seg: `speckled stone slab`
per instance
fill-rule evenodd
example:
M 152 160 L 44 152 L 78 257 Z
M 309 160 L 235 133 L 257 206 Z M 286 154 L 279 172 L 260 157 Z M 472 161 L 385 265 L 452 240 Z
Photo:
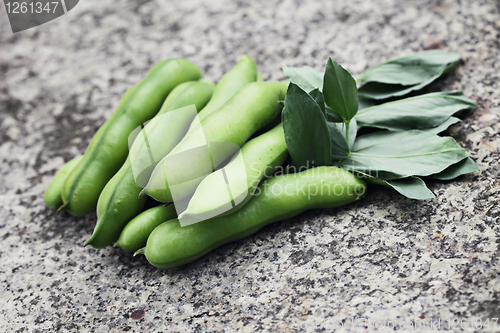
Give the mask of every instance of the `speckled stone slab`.
M 500 327 L 495 318 L 500 318 L 499 205 L 499 123 L 500 13 L 498 4 L 495 0 L 465 1 L 442 0 L 406 1 L 387 0 L 363 1 L 297 1 L 289 0 L 219 1 L 82 0 L 70 13 L 39 27 L 12 35 L 4 9 L 0 11 L 0 332 L 322 332 L 362 330 L 435 332 L 439 330 L 496 331 Z M 371 66 L 393 57 L 433 47 L 463 54 L 458 69 L 430 87 L 430 91 L 461 90 L 479 104 L 473 115 L 448 131 L 469 152 L 482 171 L 453 181 L 429 184 L 437 199 L 425 201 L 411 201 L 387 189 L 372 187 L 364 201 L 336 210 L 316 210 L 268 227 L 246 239 L 223 246 L 194 263 L 175 269 L 162 270 L 151 267 L 142 256 L 135 258 L 114 247 L 100 250 L 81 247 L 94 228 L 95 215 L 77 218 L 50 210 L 43 204 L 43 192 L 57 169 L 66 161 L 84 151 L 93 134 L 112 113 L 122 94 L 142 77 L 153 63 L 167 57 L 186 57 L 199 65 L 208 79 L 217 80 L 245 53 L 255 59 L 265 79 L 283 79 L 280 67 L 307 65 L 321 69 L 330 55 L 356 76 Z

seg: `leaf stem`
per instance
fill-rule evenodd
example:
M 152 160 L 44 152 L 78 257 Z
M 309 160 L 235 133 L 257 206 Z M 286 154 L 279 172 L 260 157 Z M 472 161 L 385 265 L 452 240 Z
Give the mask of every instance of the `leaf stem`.
M 344 164 L 346 159 L 345 158 L 338 161 L 337 162 L 334 166 L 336 167 L 340 167 L 339 168 Z
M 347 155 L 349 156 L 351 153 L 351 149 L 349 141 L 349 131 L 350 119 L 348 120 L 344 120 L 345 128 L 345 138 L 347 143 L 348 149 Z

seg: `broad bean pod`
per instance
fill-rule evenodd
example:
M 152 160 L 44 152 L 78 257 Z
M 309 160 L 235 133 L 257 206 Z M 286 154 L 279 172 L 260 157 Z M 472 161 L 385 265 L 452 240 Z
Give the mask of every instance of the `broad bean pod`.
M 139 199 L 139 194 L 145 184 L 141 178 L 148 179 L 152 169 L 184 136 L 191 121 L 196 115 L 196 110 L 202 109 L 207 103 L 213 93 L 214 83 L 206 80 L 186 82 L 176 87 L 165 101 L 162 107 L 156 116 L 144 126 L 140 130 L 130 149 L 129 156 L 124 164 L 105 186 L 99 197 L 97 208 L 97 222 L 93 234 L 84 245 L 91 245 L 96 248 L 101 248 L 113 244 L 118 238 L 125 225 L 132 219 L 141 212 L 146 202 L 146 198 Z
M 221 245 L 249 236 L 268 224 L 293 217 L 307 210 L 315 208 L 332 208 L 342 206 L 358 200 L 365 194 L 366 186 L 364 182 L 346 170 L 328 166 L 314 168 L 294 174 L 284 174 L 263 181 L 250 201 L 239 210 L 229 215 L 219 217 L 182 227 L 176 218 L 161 224 L 152 232 L 147 241 L 146 247 L 137 251 L 136 254 L 145 254 L 148 261 L 156 267 L 167 268 L 185 264 L 197 259 Z
M 47 188 L 44 195 L 44 200 L 47 206 L 53 209 L 57 209 L 63 204 L 62 195 L 62 188 L 66 179 L 68 175 L 76 166 L 80 162 L 84 155 L 80 155 L 70 160 L 57 171 L 48 187 Z
M 231 213 L 242 207 L 252 196 L 259 182 L 265 177 L 270 178 L 277 168 L 283 164 L 288 155 L 282 123 L 273 129 L 245 143 L 238 154 L 223 168 L 216 171 L 206 177 L 197 188 L 186 209 L 179 217 L 182 225 L 189 224 L 214 217 Z
M 198 121 L 202 120 L 214 112 L 232 97 L 238 91 L 247 84 L 256 81 L 257 77 L 257 68 L 255 63 L 249 56 L 243 55 L 234 67 L 228 72 L 222 76 L 216 86 L 212 97 L 204 109 L 199 112 L 198 117 Z M 193 122 L 190 126 L 189 131 L 190 131 L 196 126 L 197 122 Z
M 259 129 L 271 122 L 279 112 L 281 108 L 280 101 L 284 99 L 286 91 L 286 85 L 278 82 L 253 82 L 244 87 L 214 113 L 203 119 L 197 127 L 186 134 L 183 140 L 156 166 L 147 185 L 140 195 L 146 194 L 161 202 L 173 202 L 174 198 L 169 183 L 175 186 L 175 200 L 181 200 L 192 194 L 200 182 L 226 159 L 236 152 L 235 148 L 240 147 Z
M 63 205 L 60 210 L 65 209 L 71 214 L 77 216 L 85 215 L 95 210 L 100 193 L 108 182 L 124 163 L 128 154 L 128 136 L 135 128 L 151 118 L 157 113 L 168 94 L 178 85 L 183 82 L 200 79 L 201 74 L 199 68 L 188 60 L 182 59 L 168 59 L 155 66 L 144 79 L 125 93 L 114 113 L 97 132 L 91 141 L 82 159 L 67 177 L 62 190 Z
M 168 206 L 160 205 L 146 210 L 135 217 L 129 222 L 126 225 L 123 229 L 117 241 L 114 245 L 115 247 L 119 247 L 128 252 L 134 252 L 143 247 L 146 246 L 147 240 L 152 231 L 160 224 L 166 221 L 177 217 L 177 213 L 173 204 L 166 205 Z

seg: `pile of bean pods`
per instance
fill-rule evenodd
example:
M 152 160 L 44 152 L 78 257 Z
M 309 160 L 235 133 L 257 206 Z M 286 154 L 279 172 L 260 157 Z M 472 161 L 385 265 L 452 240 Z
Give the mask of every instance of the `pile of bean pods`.
M 249 56 L 244 56 L 216 84 L 201 77 L 201 70 L 187 59 L 167 59 L 156 64 L 143 79 L 125 93 L 113 115 L 103 124 L 92 139 L 84 155 L 76 157 L 68 162 L 57 172 L 45 193 L 45 202 L 51 208 L 66 211 L 77 217 L 97 211 L 97 222 L 93 233 L 85 244 L 98 248 L 114 245 L 128 252 L 144 254 L 149 262 L 155 266 L 165 268 L 189 263 L 221 245 L 250 235 L 267 224 L 295 216 L 308 209 L 337 207 L 351 203 L 364 196 L 366 188 L 364 181 L 349 171 L 329 165 L 290 172 L 290 159 L 281 118 L 288 82 L 263 82 L 255 63 Z

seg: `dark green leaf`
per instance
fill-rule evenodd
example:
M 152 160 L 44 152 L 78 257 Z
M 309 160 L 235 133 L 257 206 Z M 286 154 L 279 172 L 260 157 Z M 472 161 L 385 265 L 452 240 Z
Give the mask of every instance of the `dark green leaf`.
M 297 85 L 290 82 L 285 99 L 285 107 L 282 113 L 282 119 L 287 147 L 293 162 L 296 167 L 306 166 L 307 167 L 330 165 L 331 157 L 331 148 L 330 133 L 323 113 L 314 99 Z
M 355 141 L 356 136 L 357 132 L 357 124 L 355 118 L 353 118 L 349 125 L 349 137 L 348 135 L 349 142 L 347 141 L 346 130 L 346 124 L 342 122 L 342 123 L 327 122 L 328 127 L 330 131 L 331 140 L 332 144 L 332 164 L 336 165 L 335 164 L 339 161 L 346 159 L 349 155 L 352 147 Z
M 414 176 L 426 176 L 438 173 L 468 156 L 467 151 L 459 146 L 452 137 L 440 137 L 434 134 L 416 130 L 401 132 L 382 131 L 361 136 L 356 139 L 351 154 L 345 161 L 343 166 L 352 170 L 371 173 L 383 171 L 395 174 L 402 178 Z
M 358 126 L 357 127 L 357 122 L 355 118 L 353 118 L 350 123 L 349 126 L 349 135 L 346 135 L 346 131 L 347 125 L 344 123 L 335 123 L 335 125 L 344 138 L 348 137 L 349 141 L 349 152 L 351 151 L 350 150 L 353 146 L 356 138 Z
M 357 120 L 354 118 L 353 118 L 350 123 L 349 130 L 349 136 L 348 134 L 349 141 L 349 145 L 350 149 L 352 149 L 354 145 L 355 140 L 357 135 L 358 127 Z
M 327 120 L 331 122 L 343 122 L 343 120 L 341 116 L 337 113 L 327 106 L 325 106 L 325 112 Z
M 346 70 L 335 61 L 330 58 L 327 63 L 323 81 L 323 92 L 326 105 L 341 116 L 344 121 L 348 121 L 354 117 L 358 110 L 358 92 L 355 80 L 347 70 Z
M 443 171 L 437 174 L 431 175 L 430 178 L 442 180 L 450 180 L 462 175 L 470 173 L 479 171 L 479 169 L 475 162 L 469 157 L 457 163 L 450 166 Z
M 442 93 L 432 93 L 381 104 L 361 110 L 355 115 L 359 125 L 367 127 L 373 127 L 391 130 L 392 131 L 400 131 L 414 129 L 425 129 L 434 128 L 446 122 L 451 116 L 459 111 L 467 109 L 472 110 L 476 107 L 476 103 L 462 95 Z
M 323 73 L 313 68 L 308 66 L 298 67 L 292 67 L 284 66 L 282 69 L 286 77 L 288 77 L 291 81 L 297 85 L 303 90 L 309 93 L 311 90 L 318 89 L 321 91 L 323 86 Z
M 337 161 L 347 158 L 350 150 L 344 134 L 340 129 L 339 131 L 338 123 L 328 122 L 327 121 L 327 125 L 330 132 L 331 144 L 331 162 L 333 165 Z
M 324 100 L 323 95 L 319 89 L 314 89 L 309 92 L 309 94 L 316 102 L 321 109 L 324 114 L 325 112 L 325 104 Z

